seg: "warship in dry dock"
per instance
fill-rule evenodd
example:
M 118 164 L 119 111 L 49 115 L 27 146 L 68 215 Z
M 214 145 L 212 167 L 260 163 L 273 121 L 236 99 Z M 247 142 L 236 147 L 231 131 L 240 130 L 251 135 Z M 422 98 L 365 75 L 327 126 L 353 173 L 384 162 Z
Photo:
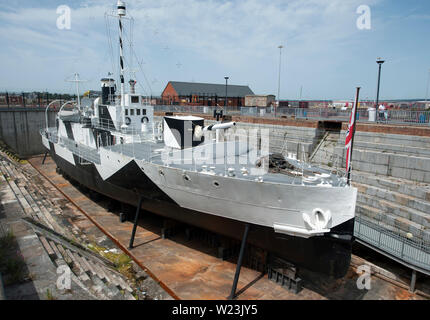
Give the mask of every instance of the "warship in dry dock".
M 283 170 L 272 170 L 270 164 L 275 159 L 274 155 L 261 153 L 255 145 L 238 141 L 226 141 L 223 133 L 240 124 L 232 122 L 220 122 L 206 126 L 203 118 L 192 116 L 164 116 L 159 122 L 154 119 L 154 107 L 144 102 L 144 97 L 136 92 L 135 81 L 131 79 L 128 93 L 125 87 L 122 34 L 123 30 L 122 22 L 126 14 L 125 4 L 119 0 L 117 7 L 119 23 L 120 47 L 120 93 L 116 88 L 115 79 L 105 78 L 101 80 L 102 95 L 87 105 L 79 101 L 61 107 L 57 115 L 56 126 L 41 130 L 42 142 L 61 171 L 88 188 L 121 202 L 136 206 L 142 196 L 142 208 L 159 215 L 236 239 L 241 239 L 245 223 L 251 225 L 248 242 L 297 266 L 315 272 L 327 274 L 336 278 L 344 276 L 350 263 L 357 190 L 349 185 L 346 179 L 325 170 L 291 158 L 280 158 Z

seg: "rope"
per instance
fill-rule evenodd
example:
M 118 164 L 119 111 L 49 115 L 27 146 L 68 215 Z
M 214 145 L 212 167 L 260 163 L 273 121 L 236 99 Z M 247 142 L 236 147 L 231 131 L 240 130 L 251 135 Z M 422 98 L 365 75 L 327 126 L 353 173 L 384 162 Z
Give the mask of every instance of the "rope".
M 110 28 L 109 19 L 107 14 L 105 14 L 105 21 L 106 33 L 108 41 L 109 50 L 111 63 L 112 65 L 112 72 L 114 72 L 115 68 L 114 57 L 114 53 L 112 41 L 111 37 Z

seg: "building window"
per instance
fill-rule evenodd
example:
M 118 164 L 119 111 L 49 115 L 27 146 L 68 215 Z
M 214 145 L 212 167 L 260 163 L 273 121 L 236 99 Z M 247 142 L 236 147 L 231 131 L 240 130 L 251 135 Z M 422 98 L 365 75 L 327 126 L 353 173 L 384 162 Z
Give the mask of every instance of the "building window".
M 140 116 L 141 110 L 140 109 L 136 109 L 136 115 L 139 116 Z
M 142 109 L 142 115 L 146 115 L 146 109 Z
M 128 113 L 128 109 L 125 109 L 125 114 L 127 117 Z
M 139 103 L 139 96 L 131 96 L 131 103 Z
M 134 109 L 130 109 L 130 115 L 133 116 L 134 116 Z

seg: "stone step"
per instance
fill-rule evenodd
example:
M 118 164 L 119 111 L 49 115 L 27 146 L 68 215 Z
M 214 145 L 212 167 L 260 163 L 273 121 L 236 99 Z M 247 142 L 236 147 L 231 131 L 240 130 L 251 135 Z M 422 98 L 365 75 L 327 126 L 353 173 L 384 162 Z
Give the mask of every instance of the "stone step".
M 109 284 L 106 284 L 101 278 L 96 275 L 91 277 L 92 283 L 91 287 L 91 291 L 101 299 L 104 300 L 111 300 L 115 293 L 112 292 L 112 289 L 108 288 Z
M 384 189 L 366 185 L 355 183 L 353 183 L 353 186 L 357 187 L 359 192 L 360 192 L 371 197 L 387 201 L 387 202 L 399 205 L 399 211 L 403 207 L 407 208 L 410 215 L 404 217 L 411 220 L 428 228 L 430 228 L 430 203 L 416 198 L 415 197 Z
M 57 266 L 62 265 L 72 265 L 71 271 L 74 281 L 76 280 L 77 284 L 88 290 L 99 299 L 118 299 L 122 300 L 124 297 L 120 290 L 124 290 L 131 293 L 133 291 L 122 278 L 122 274 L 115 275 L 115 271 L 110 271 L 110 269 L 94 261 L 90 261 L 86 258 L 73 251 L 68 248 L 64 248 L 62 245 L 51 240 L 46 241 L 56 256 L 55 263 Z
M 40 185 L 34 182 L 36 176 L 37 179 L 39 173 L 35 172 L 34 175 L 30 175 L 26 170 L 17 170 L 17 174 L 19 175 L 20 179 L 22 179 L 25 181 L 28 188 L 34 191 L 37 196 L 38 199 L 44 203 L 48 203 L 47 208 L 51 208 L 50 207 L 54 208 L 59 209 L 55 204 L 46 200 L 46 199 L 50 200 L 51 195 L 44 190 Z
M 372 132 L 367 132 L 357 131 L 353 142 L 357 141 L 370 143 L 381 144 L 395 145 L 413 147 L 421 148 L 426 149 L 430 149 L 430 138 L 421 136 L 402 135 L 396 134 L 389 134 L 379 133 L 376 135 Z M 345 138 L 346 131 L 341 131 L 341 137 Z
M 430 201 L 430 185 L 423 183 L 418 183 L 410 180 L 379 175 L 372 174 L 362 171 L 358 171 L 353 169 L 352 174 L 352 181 L 358 183 L 379 188 L 396 192 L 401 194 L 410 196 L 420 200 Z
M 111 283 L 118 287 L 120 287 L 120 283 L 117 276 L 109 270 L 107 268 L 100 266 L 101 267 L 102 267 L 105 274 L 108 275 L 109 278 Z
M 42 209 L 35 200 L 30 194 L 27 189 L 26 186 L 24 186 L 20 188 L 20 189 L 27 201 L 30 205 L 33 210 L 33 211 L 45 225 L 54 230 L 58 231 L 58 229 L 55 229 L 54 227 L 55 223 L 48 213 L 48 216 L 46 213 L 42 212 Z
M 430 183 L 430 158 L 404 155 L 378 151 L 354 148 L 352 165 L 354 170 L 364 171 L 369 173 L 394 177 L 428 184 Z M 337 147 L 336 152 L 344 159 L 346 152 L 343 147 Z
M 119 289 L 126 290 L 130 292 L 134 292 L 131 288 L 126 282 L 121 274 L 115 271 L 110 269 L 110 268 L 94 262 L 88 262 L 87 260 L 88 267 L 93 270 L 92 274 L 100 278 L 101 279 L 105 279 L 106 281 L 106 285 L 110 288 L 112 289 L 112 285 L 118 287 Z M 82 256 L 81 259 L 85 260 Z
M 91 280 L 92 284 L 90 286 L 91 291 L 101 299 L 106 300 L 124 300 L 129 298 L 127 290 L 123 294 L 122 290 L 126 290 L 124 289 L 111 282 L 105 282 L 96 275 L 92 275 Z
M 10 163 L 9 164 L 10 169 L 14 176 L 15 177 L 20 181 L 20 186 L 22 187 L 26 186 L 33 190 L 34 189 L 39 189 L 39 186 L 35 184 L 34 185 L 33 179 L 28 177 L 25 170 L 22 169 L 24 168 L 16 168 L 18 167 L 14 164 Z
M 357 202 L 356 213 L 356 217 L 362 217 L 376 224 L 381 226 L 387 230 L 406 237 L 406 234 L 410 231 L 400 229 L 396 226 L 395 221 L 396 217 L 388 213 L 383 212 L 380 210 Z
M 85 257 L 81 256 L 80 257 L 81 259 L 83 264 L 86 265 L 86 266 L 91 273 L 92 275 L 96 275 L 96 272 L 94 268 L 93 267 L 93 262 L 88 262 L 88 261 Z
M 19 188 L 16 183 L 14 178 L 7 165 L 7 161 L 3 160 L 2 159 L 1 171 L 12 190 L 15 195 L 16 198 L 19 202 L 25 214 L 29 216 L 32 216 L 32 215 L 33 211 L 25 198 L 22 194 Z M 33 216 L 37 221 L 38 220 L 39 220 L 38 216 Z
M 383 200 L 375 200 L 363 194 L 359 194 L 357 200 L 357 206 L 365 205 L 376 209 L 381 211 L 382 215 L 387 217 L 390 221 L 394 219 L 394 223 L 395 226 L 406 232 L 410 232 L 415 236 L 422 238 L 427 237 L 430 233 L 430 229 L 409 219 L 406 215 L 410 214 L 410 212 L 399 210 L 398 206 L 387 202 Z M 389 225 L 392 225 L 393 223 L 384 221 Z
M 77 260 L 73 252 L 71 252 L 67 247 L 65 250 L 67 254 L 70 258 L 72 260 L 73 264 L 74 267 L 79 270 L 76 274 L 80 280 L 84 282 L 89 281 L 90 281 L 90 279 L 86 273 L 84 269 L 80 263 L 78 259 Z
M 115 272 L 112 272 L 110 276 L 115 278 L 115 282 L 121 289 L 126 290 L 130 292 L 134 291 L 131 288 L 123 278 L 124 277 L 120 274 Z
M 49 204 L 37 193 L 41 190 L 40 186 L 36 185 L 24 175 L 25 170 L 18 170 L 15 165 L 9 164 L 9 168 L 13 173 L 15 177 L 18 177 L 20 184 L 19 188 L 21 192 L 33 210 L 34 214 L 39 218 L 38 220 L 42 222 L 49 227 L 57 232 L 64 234 L 64 230 L 55 220 L 52 216 L 53 212 Z
M 100 279 L 105 279 L 107 283 L 112 281 L 109 276 L 105 273 L 102 266 L 98 263 L 94 263 L 93 266 L 95 271 L 97 275 Z
M 56 255 L 54 251 L 49 244 L 47 240 L 44 236 L 39 235 L 39 239 L 41 242 L 43 246 L 47 252 L 49 256 L 53 261 Z
M 51 240 L 48 240 L 48 242 L 50 246 L 54 252 L 56 256 L 56 259 L 59 259 L 64 260 L 64 259 L 60 251 L 59 251 L 55 242 Z
M 73 264 L 73 260 L 70 258 L 61 244 L 55 243 L 57 244 L 55 244 L 57 248 L 59 253 L 62 258 L 68 265 L 72 265 Z
M 387 165 L 389 161 L 391 167 L 412 168 L 416 168 L 424 171 L 430 168 L 429 161 L 430 163 L 430 158 L 415 155 L 405 154 L 397 154 L 390 150 L 372 150 L 365 147 L 359 147 L 354 145 L 353 160 L 357 161 L 366 162 L 377 164 L 382 164 Z M 337 151 L 346 151 L 343 145 L 336 147 Z M 342 154 L 342 152 L 337 153 Z
M 401 217 L 398 217 L 366 205 L 357 203 L 356 212 L 356 217 L 361 217 L 383 227 L 385 230 L 390 231 L 403 237 L 408 238 L 412 235 L 413 239 L 419 242 L 424 241 L 429 244 L 430 240 L 430 232 L 427 230 L 420 230 L 409 221 Z
M 25 172 L 27 171 L 24 171 L 24 177 L 26 177 L 28 183 L 34 186 L 37 191 L 41 196 L 41 198 L 50 204 L 50 206 L 51 206 L 57 210 L 60 210 L 59 206 L 53 201 L 52 195 L 56 193 L 57 191 L 54 187 L 47 185 L 49 186 L 38 184 L 40 183 L 35 183 L 35 179 L 37 179 L 38 181 L 39 175 L 38 177 L 38 172 L 35 172 L 34 175 L 30 175 Z M 48 191 L 44 188 L 48 187 Z
M 82 261 L 81 257 L 78 253 L 71 251 L 74 258 L 74 260 L 79 266 L 81 270 L 82 272 L 82 270 L 87 274 L 91 273 L 90 272 L 90 270 L 88 266 Z
M 425 213 L 406 206 L 393 202 L 371 196 L 365 194 L 359 193 L 357 199 L 358 202 L 372 206 L 385 212 L 387 212 L 406 219 L 421 226 L 423 230 L 425 229 L 429 229 L 430 227 L 429 215 Z
M 12 189 L 21 205 L 24 209 L 25 213 L 30 216 L 41 222 L 47 224 L 39 213 L 38 215 L 37 208 L 31 200 L 28 194 L 23 188 L 23 182 L 19 177 L 17 171 L 13 170 L 13 166 L 8 161 L 3 161 L 3 168 L 6 173 L 8 177 L 8 181 Z
M 404 145 L 388 144 L 373 143 L 365 141 L 358 141 L 354 140 L 354 148 L 362 149 L 367 150 L 373 150 L 382 152 L 386 152 L 396 154 L 408 155 L 409 156 L 411 155 L 419 157 L 430 158 L 430 149 L 408 146 Z M 342 143 L 339 139 L 339 146 L 343 146 L 344 142 Z

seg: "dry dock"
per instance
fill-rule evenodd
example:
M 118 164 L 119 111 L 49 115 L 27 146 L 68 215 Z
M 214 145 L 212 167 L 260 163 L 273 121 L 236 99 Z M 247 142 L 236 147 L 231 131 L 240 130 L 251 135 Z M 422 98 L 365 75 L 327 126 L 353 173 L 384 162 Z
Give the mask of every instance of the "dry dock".
M 216 249 L 197 239 L 188 240 L 184 233 L 178 233 L 167 239 L 163 239 L 161 235 L 162 224 L 158 218 L 145 212 L 141 216 L 137 230 L 135 242 L 135 246 L 132 250 L 127 249 L 133 225 L 131 222 L 120 223 L 117 215 L 109 211 L 103 200 L 94 201 L 90 199 L 88 195 L 75 184 L 56 173 L 56 164 L 48 157 L 42 166 L 43 157 L 34 157 L 29 160 L 30 164 L 23 165 L 16 164 L 18 170 L 37 170 L 40 175 L 38 179 L 39 187 L 50 191 L 51 196 L 59 198 L 68 203 L 68 207 L 80 213 L 79 219 L 74 219 L 73 225 L 85 233 L 98 228 L 106 235 L 122 250 L 128 255 L 162 287 L 170 296 L 176 299 L 226 299 L 230 292 L 236 266 L 234 257 L 225 261 L 217 258 Z M 412 293 L 395 281 L 387 281 L 384 277 L 372 276 L 372 286 L 370 290 L 359 290 L 356 283 L 358 276 L 355 266 L 351 265 L 349 272 L 344 278 L 336 281 L 320 278 L 315 279 L 310 283 L 305 283 L 304 288 L 300 293 L 294 294 L 268 279 L 267 275 L 247 267 L 242 268 L 238 285 L 238 300 L 255 299 L 259 300 L 268 299 L 282 300 L 303 299 L 425 299 L 422 294 Z M 363 261 L 356 257 L 353 261 Z M 53 185 L 58 191 L 54 192 Z M 13 180 L 18 177 L 9 177 Z

